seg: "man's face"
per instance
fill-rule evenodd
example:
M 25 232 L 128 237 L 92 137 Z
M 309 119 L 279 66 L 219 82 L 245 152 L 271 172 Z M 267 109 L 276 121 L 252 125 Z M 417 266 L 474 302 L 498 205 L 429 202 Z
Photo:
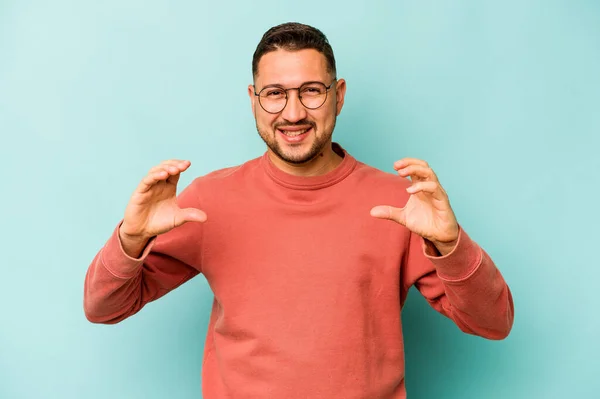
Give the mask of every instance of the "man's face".
M 335 76 L 327 71 L 327 62 L 325 56 L 316 50 L 308 49 L 297 51 L 288 51 L 279 49 L 265 54 L 260 60 L 254 86 L 250 85 L 248 89 L 259 134 L 273 153 L 285 162 L 299 164 L 310 162 L 331 145 L 331 139 L 337 117 L 342 109 L 345 91 L 345 81 L 342 79 L 334 81 Z M 267 112 L 261 107 L 258 96 L 253 95 L 266 87 L 287 89 L 299 87 L 308 82 L 321 82 L 327 86 L 332 85 L 327 94 L 325 102 L 318 109 L 308 109 L 300 101 L 298 89 L 287 91 L 287 103 L 284 109 L 275 114 Z M 308 98 L 308 93 L 302 98 Z

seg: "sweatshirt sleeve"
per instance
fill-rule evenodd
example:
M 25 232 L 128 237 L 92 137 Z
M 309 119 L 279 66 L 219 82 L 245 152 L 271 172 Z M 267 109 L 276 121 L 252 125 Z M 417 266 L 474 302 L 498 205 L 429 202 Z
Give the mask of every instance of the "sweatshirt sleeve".
M 467 234 L 461 226 L 457 246 L 448 254 L 440 256 L 432 243 L 411 232 L 409 253 L 403 280 L 405 293 L 413 283 L 434 309 L 448 317 L 464 332 L 490 339 L 505 339 L 512 328 L 514 317 L 514 307 L 511 291 L 500 272 L 488 254 L 475 242 Z
M 85 277 L 83 302 L 86 318 L 92 323 L 115 324 L 133 315 L 143 308 L 146 304 L 163 296 L 201 272 L 202 223 L 188 222 L 166 233 L 151 239 L 138 259 L 132 258 L 124 252 L 117 232 L 122 220 L 115 228 L 106 243 L 95 256 L 89 266 Z M 179 206 L 183 208 L 199 206 L 195 184 L 191 183 L 177 198 Z

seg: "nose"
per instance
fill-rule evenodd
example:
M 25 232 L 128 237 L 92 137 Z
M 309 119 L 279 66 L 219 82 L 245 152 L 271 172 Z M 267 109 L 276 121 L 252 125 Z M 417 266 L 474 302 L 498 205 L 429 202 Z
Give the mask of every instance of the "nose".
M 301 103 L 299 98 L 299 94 L 297 90 L 290 90 L 288 93 L 288 98 L 287 103 L 285 107 L 282 112 L 282 116 L 286 121 L 294 123 L 306 118 L 307 114 L 306 109 Z

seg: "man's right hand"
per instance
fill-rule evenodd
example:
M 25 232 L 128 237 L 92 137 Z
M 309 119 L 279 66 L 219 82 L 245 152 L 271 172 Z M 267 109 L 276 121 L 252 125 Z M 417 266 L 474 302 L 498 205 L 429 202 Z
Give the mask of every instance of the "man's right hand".
M 193 208 L 182 209 L 178 206 L 176 197 L 177 185 L 181 172 L 185 171 L 190 165 L 190 161 L 174 160 L 167 160 L 152 168 L 134 191 L 126 208 L 124 218 L 119 230 L 119 236 L 124 250 L 130 257 L 138 258 L 149 241 L 154 236 L 165 233 L 187 222 L 204 222 L 208 218 L 203 211 Z

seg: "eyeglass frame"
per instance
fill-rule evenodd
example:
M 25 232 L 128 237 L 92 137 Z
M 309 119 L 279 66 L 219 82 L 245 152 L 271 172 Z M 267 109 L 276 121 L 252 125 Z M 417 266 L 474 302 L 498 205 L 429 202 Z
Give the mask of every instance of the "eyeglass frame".
M 330 85 L 325 85 L 325 83 L 318 81 L 312 81 L 304 82 L 301 86 L 294 88 L 288 88 L 286 89 L 280 86 L 276 85 L 270 85 L 264 86 L 257 94 L 256 90 L 256 86 L 253 85 L 254 89 L 254 95 L 258 97 L 259 103 L 262 109 L 266 112 L 270 114 L 277 114 L 283 112 L 283 111 L 287 105 L 289 98 L 288 91 L 293 90 L 298 90 L 298 98 L 303 107 L 307 109 L 313 110 L 318 109 L 324 105 L 327 100 L 329 91 L 337 80 L 337 77 L 334 77 Z M 325 87 L 325 98 L 322 103 L 322 104 L 317 107 L 313 108 L 307 107 L 302 101 L 302 97 L 300 93 L 300 89 L 307 85 L 315 83 L 323 84 Z M 271 112 L 266 110 L 262 104 L 260 100 L 260 95 L 264 90 L 270 88 L 278 88 L 282 90 L 285 94 L 285 103 L 281 110 L 277 112 Z

